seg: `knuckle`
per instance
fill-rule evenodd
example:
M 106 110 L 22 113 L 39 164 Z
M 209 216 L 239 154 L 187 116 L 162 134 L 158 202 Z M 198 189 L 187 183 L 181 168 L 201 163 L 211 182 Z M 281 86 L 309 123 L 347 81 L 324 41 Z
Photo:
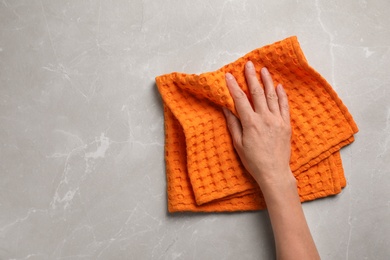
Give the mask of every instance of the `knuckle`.
M 289 106 L 288 102 L 280 102 L 281 104 L 280 105 L 282 109 L 288 111 L 289 110 Z
M 264 119 L 264 124 L 267 128 L 272 129 L 276 127 L 277 129 L 278 127 L 279 126 L 275 125 L 275 121 L 270 118 L 269 119 L 268 117 Z
M 278 96 L 276 95 L 277 94 L 272 92 L 267 94 L 267 99 L 272 100 L 278 100 Z
M 245 93 L 241 90 L 238 91 L 237 90 L 234 94 L 234 98 L 237 100 L 247 99 L 245 98 L 247 98 Z
M 235 126 L 236 128 L 237 122 L 233 121 L 232 122 L 228 122 L 227 125 L 229 129 L 234 129 Z
M 264 90 L 260 87 L 254 87 L 256 88 L 252 88 L 251 91 L 251 95 L 254 96 L 260 96 L 264 95 Z

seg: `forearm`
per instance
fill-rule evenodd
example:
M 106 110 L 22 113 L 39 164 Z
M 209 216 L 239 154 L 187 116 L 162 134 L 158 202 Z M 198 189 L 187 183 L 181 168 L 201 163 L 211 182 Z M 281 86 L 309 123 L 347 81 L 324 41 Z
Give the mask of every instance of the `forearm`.
M 276 247 L 277 259 L 320 259 L 305 218 L 300 201 L 298 193 L 295 179 L 290 172 L 291 177 L 280 183 L 266 184 L 263 183 L 261 186 L 266 202 L 274 234 Z

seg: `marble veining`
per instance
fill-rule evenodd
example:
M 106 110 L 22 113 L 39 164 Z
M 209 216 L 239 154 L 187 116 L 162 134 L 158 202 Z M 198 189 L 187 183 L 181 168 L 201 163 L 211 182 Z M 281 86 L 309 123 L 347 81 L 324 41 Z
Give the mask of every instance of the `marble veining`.
M 390 90 L 390 30 L 390 2 L 386 0 L 306 1 L 253 1 L 220 0 L 212 1 L 157 1 L 143 0 L 95 1 L 1 0 L 0 6 L 0 259 L 273 259 L 274 255 L 272 232 L 266 212 L 222 214 L 168 214 L 166 208 L 163 117 L 161 100 L 154 83 L 154 76 L 175 71 L 198 73 L 214 70 L 254 49 L 296 34 L 309 63 L 329 81 L 349 109 L 360 129 L 353 144 L 341 150 L 348 185 L 340 195 L 303 204 L 304 210 L 322 259 L 390 259 L 390 179 Z

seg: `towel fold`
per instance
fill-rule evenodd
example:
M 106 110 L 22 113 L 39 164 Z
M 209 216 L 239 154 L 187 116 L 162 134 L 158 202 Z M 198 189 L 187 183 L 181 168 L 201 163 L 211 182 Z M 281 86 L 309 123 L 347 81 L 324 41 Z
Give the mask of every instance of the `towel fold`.
M 298 190 L 301 201 L 306 201 L 337 194 L 346 184 L 339 149 L 353 141 L 358 128 L 346 107 L 326 80 L 309 65 L 295 36 L 255 50 L 218 70 L 197 75 L 193 74 L 171 73 L 156 77 L 157 86 L 163 100 L 165 127 L 165 155 L 169 212 L 186 211 L 195 211 L 212 212 L 258 210 L 266 208 L 265 202 L 260 189 L 255 181 L 245 169 L 234 149 L 221 107 L 225 107 L 237 115 L 233 100 L 226 85 L 225 76 L 227 72 L 233 74 L 241 88 L 249 95 L 244 73 L 244 65 L 249 59 L 253 62 L 258 73 L 262 67 L 267 67 L 275 83 L 282 83 L 289 98 L 292 132 L 291 155 L 290 166 L 298 184 Z

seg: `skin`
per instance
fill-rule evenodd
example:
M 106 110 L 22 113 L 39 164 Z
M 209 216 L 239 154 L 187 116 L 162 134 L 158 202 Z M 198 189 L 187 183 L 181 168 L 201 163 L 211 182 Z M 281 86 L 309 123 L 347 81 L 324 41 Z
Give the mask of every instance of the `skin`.
M 234 101 L 239 118 L 225 108 L 223 109 L 234 146 L 244 165 L 257 182 L 263 192 L 274 233 L 277 259 L 320 259 L 319 255 L 307 224 L 300 201 L 297 189 L 297 184 L 289 165 L 291 150 L 291 127 L 288 101 L 286 93 L 280 84 L 275 88 L 270 74 L 266 68 L 261 68 L 261 83 L 257 78 L 255 69 L 252 62 L 248 61 L 245 66 L 245 75 L 253 103 L 253 108 L 245 94 L 238 85 L 235 79 L 230 73 L 226 73 L 226 82 Z

